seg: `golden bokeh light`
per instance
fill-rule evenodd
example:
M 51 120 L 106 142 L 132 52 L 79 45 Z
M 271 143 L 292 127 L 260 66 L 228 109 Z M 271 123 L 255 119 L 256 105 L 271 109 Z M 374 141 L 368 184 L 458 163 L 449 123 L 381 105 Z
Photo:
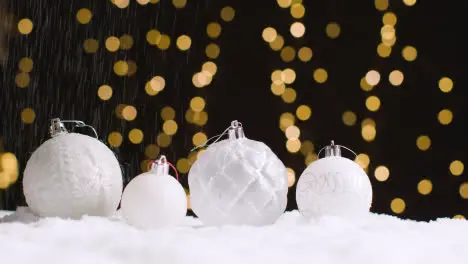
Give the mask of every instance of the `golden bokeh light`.
M 229 22 L 233 20 L 235 16 L 235 10 L 231 7 L 229 6 L 225 6 L 227 7 L 222 8 L 220 14 L 221 19 L 226 22 Z
M 377 52 L 380 57 L 385 58 L 389 57 L 390 56 L 392 51 L 392 47 L 384 44 L 385 43 L 380 43 L 377 47 Z
M 30 124 L 33 123 L 36 117 L 35 111 L 33 109 L 29 108 L 25 108 L 21 113 L 21 117 L 22 121 L 26 124 Z
M 119 8 L 124 9 L 122 8 L 127 8 L 129 5 L 130 1 L 128 0 L 112 0 L 112 1 L 114 4 L 115 5 Z
M 361 124 L 361 127 L 363 127 L 367 125 L 370 125 L 375 127 L 376 125 L 375 121 L 374 120 L 370 118 L 367 118 L 363 120 Z
M 274 41 L 277 36 L 277 32 L 274 28 L 270 27 L 266 27 L 262 32 L 262 36 L 263 40 L 269 43 Z
M 295 171 L 291 168 L 287 168 L 288 182 L 288 187 L 292 187 L 295 183 L 296 182 L 296 178 Z
M 149 0 L 137 0 L 137 4 L 138 3 L 141 5 L 145 5 L 149 3 L 151 1 Z
M 168 147 L 171 143 L 172 140 L 170 136 L 164 133 L 159 133 L 156 139 L 157 143 L 160 147 L 164 148 Z
M 393 45 L 393 43 L 389 43 L 385 41 L 392 41 L 396 36 L 396 31 L 394 27 L 390 25 L 385 25 L 381 28 L 381 32 L 380 30 L 382 41 L 383 43 Z
M 118 147 L 122 144 L 123 138 L 120 132 L 114 131 L 109 134 L 107 140 L 110 146 L 114 147 Z
M 30 77 L 29 73 L 25 72 L 21 72 L 16 75 L 15 80 L 16 85 L 21 88 L 27 88 L 30 82 Z
M 127 62 L 122 60 L 118 60 L 114 65 L 114 70 L 115 74 L 120 76 L 124 76 L 128 74 L 129 67 Z
M 292 2 L 292 0 L 277 0 L 277 5 L 278 3 L 279 7 L 284 8 L 289 8 L 291 6 Z
M 465 217 L 463 215 L 457 214 L 459 215 L 456 215 L 452 218 L 455 219 L 463 219 L 464 221 Z
M 386 12 L 383 17 L 382 20 L 382 21 L 384 25 L 388 25 L 395 26 L 397 22 L 397 18 L 395 14 L 396 13 L 390 12 Z
M 425 151 L 429 149 L 431 145 L 431 139 L 426 135 L 422 135 L 418 137 L 416 141 L 417 148 L 423 151 Z
M 299 19 L 303 17 L 304 17 L 305 13 L 305 7 L 300 3 L 294 3 L 296 4 L 292 4 L 290 8 L 290 13 L 293 18 Z
M 459 192 L 460 196 L 464 199 L 468 199 L 468 183 L 466 182 L 464 183 L 462 183 L 459 188 Z
M 374 86 L 369 84 L 364 76 L 363 78 L 361 78 L 360 82 L 360 86 L 362 90 L 369 92 L 369 91 L 373 90 Z
M 208 119 L 208 113 L 204 111 L 200 112 L 194 112 L 193 120 L 194 118 L 194 123 L 199 126 L 203 126 L 207 123 Z
M 352 126 L 356 124 L 357 118 L 356 114 L 354 112 L 347 110 L 349 111 L 345 111 L 342 115 L 342 120 L 344 124 L 348 126 Z
M 285 84 L 283 83 L 282 82 L 277 84 L 278 83 L 273 82 L 270 87 L 273 94 L 279 96 L 281 96 L 284 92 L 286 88 Z
M 285 134 L 288 139 L 299 139 L 300 135 L 300 129 L 296 126 L 292 125 L 294 126 L 290 126 L 286 129 Z
M 161 76 L 154 76 L 149 82 L 149 90 L 156 94 L 163 90 L 165 87 L 165 83 L 166 85 L 165 79 Z M 148 89 L 147 92 L 148 94 L 153 95 L 153 94 L 148 93 Z
M 367 154 L 363 153 L 361 153 L 356 156 L 355 161 L 361 168 L 365 169 L 369 166 L 370 162 L 370 158 Z
M 433 184 L 432 184 L 431 180 L 427 179 L 424 179 L 420 181 L 417 186 L 418 192 L 422 195 L 427 195 L 431 193 L 433 188 Z
M 378 71 L 374 70 L 371 70 L 366 73 L 365 79 L 368 84 L 372 86 L 376 86 L 380 81 L 380 73 Z
M 296 110 L 296 115 L 298 119 L 303 121 L 307 120 L 311 117 L 312 111 L 310 107 L 306 105 L 300 105 Z
M 296 55 L 296 53 L 295 49 L 291 46 L 286 46 L 282 48 L 280 54 L 281 59 L 285 62 L 290 62 L 294 60 Z
M 376 136 L 376 130 L 375 126 L 370 124 L 365 124 L 367 125 L 363 125 L 361 129 L 361 135 L 364 140 L 369 142 L 374 140 Z
M 289 68 L 287 68 L 281 72 L 281 81 L 282 81 L 286 84 L 291 84 L 295 81 L 296 77 L 296 74 L 294 70 Z
M 215 75 L 217 71 L 217 67 L 215 63 L 211 61 L 206 61 L 202 66 L 202 72 L 204 71 L 210 73 L 211 76 L 213 76 Z
M 157 44 L 157 47 L 162 50 L 166 50 L 170 47 L 171 41 L 169 36 L 165 34 L 161 34 L 159 41 Z
M 389 75 L 389 82 L 394 86 L 399 86 L 403 83 L 404 79 L 404 76 L 402 72 L 398 70 L 393 70 Z
M 95 39 L 86 39 L 83 44 L 83 49 L 84 49 L 86 53 L 95 53 L 97 50 L 99 46 L 99 44 L 97 40 Z
M 174 7 L 179 8 L 177 9 L 184 8 L 186 6 L 187 2 L 187 0 L 172 0 L 172 2 L 174 6 Z
M 282 94 L 281 95 L 282 98 L 285 103 L 292 103 L 296 100 L 297 94 L 295 90 L 291 88 L 286 88 Z
M 150 45 L 154 45 L 154 46 L 158 45 L 161 39 L 161 34 L 158 30 L 154 29 L 148 31 L 146 37 L 147 41 Z
M 168 106 L 165 106 L 161 111 L 161 118 L 166 121 L 175 119 L 176 112 L 175 111 L 172 107 Z
M 327 23 L 326 29 L 326 33 L 328 37 L 334 39 L 339 37 L 341 30 L 340 26 L 336 22 L 332 22 L 328 24 Z
M 283 72 L 280 70 L 274 70 L 271 74 L 271 81 L 276 84 L 280 84 L 283 83 L 283 77 L 282 79 Z
M 375 8 L 380 11 L 384 11 L 388 9 L 389 5 L 389 0 L 374 0 Z
M 13 153 L 7 152 L 0 152 L 0 189 L 4 189 L 8 188 L 11 184 L 15 183 L 18 179 L 19 172 L 18 165 L 18 161 L 16 157 Z
M 130 131 L 128 135 L 129 141 L 134 144 L 139 144 L 143 141 L 144 135 L 142 130 L 135 128 L 131 130 Z
M 376 96 L 369 96 L 366 100 L 366 102 L 365 103 L 368 110 L 374 112 L 379 110 L 381 104 L 380 99 Z
M 282 114 L 281 114 L 279 122 L 280 129 L 281 129 L 284 133 L 288 127 L 294 125 L 295 121 L 295 116 L 291 113 L 287 112 Z
M 149 144 L 145 149 L 145 154 L 148 158 L 152 159 L 156 159 L 158 156 L 160 152 L 160 147 L 155 144 Z
M 127 60 L 128 69 L 127 76 L 131 76 L 135 75 L 136 71 L 137 71 L 137 67 L 136 62 L 135 62 L 131 60 L 129 60 L 128 62 Z
M 284 38 L 280 35 L 278 35 L 273 41 L 269 43 L 270 48 L 275 51 L 278 51 L 282 49 L 284 45 Z
M 290 32 L 293 37 L 298 38 L 302 37 L 305 33 L 305 29 L 306 29 L 304 25 L 300 22 L 294 22 L 290 27 Z
M 24 18 L 19 21 L 17 26 L 20 33 L 24 35 L 27 35 L 31 33 L 33 29 L 33 23 L 30 19 L 26 18 Z
M 397 213 L 395 214 L 400 214 L 404 212 L 406 208 L 406 204 L 404 200 L 401 198 L 395 198 L 391 201 L 391 205 L 390 205 L 392 212 Z
M 76 17 L 79 23 L 82 24 L 88 24 L 91 20 L 92 16 L 92 12 L 88 9 L 87 8 L 83 8 L 77 11 Z
M 313 76 L 314 80 L 318 83 L 324 83 L 326 82 L 328 78 L 328 74 L 326 70 L 322 68 L 319 68 L 314 71 Z
M 292 153 L 296 153 L 300 150 L 301 146 L 301 141 L 298 139 L 288 139 L 286 143 L 286 145 L 287 151 Z
M 180 50 L 185 51 L 189 49 L 191 45 L 192 42 L 190 37 L 186 35 L 182 35 L 177 38 L 176 43 L 177 46 Z
M 445 125 L 447 125 L 451 123 L 453 119 L 453 113 L 448 109 L 443 109 L 438 113 L 438 117 L 437 117 L 440 124 Z
M 112 88 L 108 85 L 102 85 L 98 88 L 98 92 L 97 93 L 99 98 L 104 101 L 109 100 L 112 96 L 113 92 Z
M 416 48 L 415 48 L 411 46 L 405 46 L 402 51 L 402 55 L 405 60 L 410 62 L 413 61 L 417 58 L 417 52 Z
M 205 133 L 201 132 L 197 132 L 197 133 L 193 135 L 192 140 L 193 145 L 195 146 L 199 146 L 205 143 L 208 139 Z
M 210 38 L 215 39 L 219 37 L 221 33 L 222 29 L 220 24 L 216 22 L 212 22 L 208 24 L 206 30 L 207 34 Z
M 408 6 L 412 6 L 416 4 L 417 0 L 403 0 L 403 3 Z
M 192 110 L 196 112 L 200 112 L 204 110 L 205 106 L 205 100 L 201 97 L 197 97 L 199 96 L 192 98 L 190 102 L 190 106 Z
M 464 169 L 464 165 L 462 161 L 458 160 L 455 160 L 451 162 L 449 167 L 450 173 L 454 176 L 459 176 L 463 174 Z
M 311 48 L 307 47 L 303 47 L 299 49 L 298 53 L 298 57 L 302 62 L 306 62 L 310 61 L 313 55 L 312 50 Z
M 311 164 L 313 162 L 318 159 L 318 157 L 315 153 L 311 153 L 306 156 L 304 162 L 305 160 L 305 165 L 307 166 Z
M 128 105 L 124 107 L 122 111 L 122 116 L 125 120 L 129 121 L 133 121 L 136 117 L 137 115 L 137 111 L 135 107 L 130 105 Z
M 220 51 L 220 49 L 218 45 L 214 43 L 211 43 L 207 45 L 205 51 L 207 57 L 212 59 L 216 59 L 219 55 Z
M 315 148 L 314 144 L 311 141 L 307 140 L 305 141 L 303 141 L 301 145 L 301 149 L 300 150 L 303 155 L 305 155 L 305 156 L 314 152 Z
M 125 50 L 130 50 L 134 43 L 133 39 L 131 35 L 125 34 L 127 35 L 122 35 L 119 39 L 120 45 L 120 49 Z
M 190 168 L 190 164 L 188 159 L 184 158 L 182 158 L 177 161 L 176 166 L 177 170 L 181 173 L 186 173 L 188 172 Z
M 386 181 L 389 177 L 390 173 L 388 168 L 385 166 L 378 166 L 375 170 L 374 175 L 377 180 L 381 182 Z
M 450 92 L 453 88 L 454 85 L 452 80 L 450 78 L 446 77 L 442 77 L 439 81 L 438 84 L 439 88 L 442 92 L 446 93 Z
M 19 61 L 18 66 L 21 71 L 24 72 L 28 73 L 32 71 L 33 67 L 33 62 L 31 58 L 26 57 L 24 58 L 23 58 Z
M 166 120 L 163 124 L 163 129 L 164 133 L 170 136 L 171 136 L 177 133 L 178 128 L 178 124 L 173 120 Z

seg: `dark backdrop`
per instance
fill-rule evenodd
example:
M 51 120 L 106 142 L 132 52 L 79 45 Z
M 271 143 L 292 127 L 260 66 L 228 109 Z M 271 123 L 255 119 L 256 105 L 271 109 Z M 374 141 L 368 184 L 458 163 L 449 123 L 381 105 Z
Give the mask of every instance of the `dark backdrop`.
M 370 157 L 368 172 L 374 188 L 373 212 L 393 214 L 390 204 L 394 198 L 402 198 L 407 206 L 400 217 L 425 220 L 468 213 L 467 201 L 461 197 L 459 188 L 466 180 L 466 173 L 459 176 L 450 175 L 449 164 L 454 160 L 466 161 L 467 134 L 465 94 L 468 51 L 464 41 L 467 24 L 464 19 L 465 1 L 419 1 L 413 6 L 407 6 L 401 1 L 391 1 L 386 11 L 377 10 L 373 1 L 304 1 L 306 12 L 302 19 L 293 19 L 288 9 L 281 9 L 274 0 L 248 1 L 227 1 L 189 0 L 184 8 L 176 9 L 170 0 L 142 6 L 131 0 L 128 8 L 118 9 L 110 1 L 70 0 L 3 1 L 1 22 L 5 25 L 9 14 L 13 15 L 13 28 L 3 27 L 0 32 L 8 51 L 1 71 L 0 104 L 0 132 L 4 151 L 15 153 L 19 162 L 20 179 L 5 190 L 0 190 L 0 209 L 11 209 L 24 204 L 21 188 L 21 173 L 29 156 L 47 136 L 49 119 L 54 117 L 82 120 L 95 127 L 104 142 L 113 130 L 123 135 L 123 145 L 112 149 L 119 156 L 127 181 L 141 172 L 140 163 L 145 159 L 145 146 L 156 143 L 156 137 L 162 130 L 161 109 L 166 106 L 174 107 L 179 128 L 168 148 L 160 148 L 172 161 L 187 157 L 194 133 L 201 131 L 212 137 L 224 130 L 234 118 L 241 121 L 249 138 L 265 142 L 298 177 L 305 167 L 304 154 L 287 152 L 285 134 L 279 127 L 279 116 L 285 112 L 295 113 L 297 106 L 304 104 L 312 108 L 312 116 L 308 121 L 295 121 L 301 132 L 300 140 L 311 140 L 317 150 L 332 139 Z M 286 44 L 298 49 L 304 45 L 313 49 L 313 58 L 305 63 L 297 59 L 287 63 L 262 38 L 262 30 L 269 26 L 274 27 L 285 39 Z M 272 70 L 293 68 L 298 76 L 291 86 L 297 91 L 297 100 L 289 105 L 270 91 Z M 201 89 L 193 87 L 192 77 L 208 59 L 205 53 L 206 45 L 213 42 L 220 46 L 220 56 L 213 60 L 219 68 L 211 84 Z M 399 19 L 395 27 L 397 39 L 389 58 L 382 58 L 377 55 L 383 13 L 393 11 Z M 190 100 L 194 95 L 205 98 L 208 121 L 203 127 L 189 123 L 184 119 Z M 28 88 L 19 88 L 15 83 L 19 59 L 30 56 L 34 63 Z M 106 37 L 130 34 L 135 42 L 131 49 L 108 52 L 104 45 Z M 146 33 L 155 28 L 171 37 L 170 49 L 162 51 L 146 42 Z M 121 77 L 113 73 L 113 64 L 118 60 L 133 60 L 138 67 L 135 76 Z M 156 96 L 147 96 L 144 84 L 156 74 L 166 79 L 166 88 Z M 361 90 L 360 81 L 371 68 L 381 73 L 381 82 L 370 92 Z M 120 104 L 134 105 L 139 113 L 134 121 L 127 121 L 117 118 L 115 108 Z M 361 135 L 361 123 L 366 117 L 375 120 L 377 137 L 369 143 Z M 292 38 L 288 27 L 295 21 L 302 21 L 306 27 L 306 35 L 298 39 Z M 190 50 L 182 53 L 174 44 L 181 33 L 193 38 Z M 17 22 L 23 18 L 30 18 L 34 25 L 32 32 L 26 36 L 17 32 Z M 76 14 L 80 8 L 88 8 L 94 14 L 89 24 L 84 25 L 77 23 Z M 221 36 L 211 40 L 205 32 L 208 22 L 219 22 L 222 28 Z M 404 72 L 404 83 L 398 87 L 391 86 L 387 75 L 394 69 Z M 405 61 L 400 54 L 405 45 L 414 46 L 419 52 L 414 62 Z M 444 108 L 450 109 L 455 117 L 449 125 L 440 125 L 436 115 Z M 129 142 L 127 135 L 133 127 L 144 131 L 144 141 L 138 145 Z M 96 92 L 103 83 L 113 87 L 113 97 L 107 101 L 100 100 Z M 341 33 L 337 39 L 328 38 L 325 32 L 326 25 L 333 21 L 340 25 Z M 380 109 L 373 113 L 366 108 L 365 101 L 369 95 L 377 95 L 381 101 Z M 441 93 L 437 82 L 444 76 L 453 79 L 454 87 L 450 93 Z M 374 177 L 374 169 L 383 164 L 391 171 L 388 180 L 381 182 Z M 430 179 L 434 187 L 429 195 L 421 195 L 416 187 L 422 179 Z M 83 48 L 83 42 L 90 37 L 99 41 L 97 53 L 87 54 Z M 235 19 L 227 23 L 220 18 L 220 9 L 231 5 L 235 10 Z M 416 147 L 417 136 L 430 135 L 432 144 L 426 152 Z M 358 119 L 354 126 L 345 126 L 341 115 L 348 110 L 354 111 Z M 328 80 L 322 85 L 314 81 L 313 74 L 318 67 L 328 71 Z M 36 116 L 34 122 L 26 125 L 21 118 L 23 108 L 32 108 Z M 288 210 L 296 208 L 294 186 L 289 191 Z M 186 185 L 186 174 L 182 173 L 182 182 Z

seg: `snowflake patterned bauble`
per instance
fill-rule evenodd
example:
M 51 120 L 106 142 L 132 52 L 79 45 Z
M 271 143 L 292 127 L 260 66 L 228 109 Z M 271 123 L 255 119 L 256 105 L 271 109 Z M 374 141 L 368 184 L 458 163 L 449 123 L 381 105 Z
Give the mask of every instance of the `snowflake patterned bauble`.
M 42 144 L 32 155 L 28 161 L 24 172 L 23 185 L 24 194 L 29 207 L 36 215 L 44 217 L 79 218 L 84 215 L 101 216 L 108 216 L 115 212 L 119 204 L 122 192 L 123 185 L 121 168 L 114 154 L 107 146 L 97 139 L 86 135 L 68 132 L 63 125 L 64 121 L 53 119 L 50 132 L 51 138 Z M 80 121 L 74 121 L 80 126 L 88 126 Z
M 166 156 L 162 156 L 153 163 L 150 171 L 141 174 L 132 179 L 125 189 L 123 193 L 121 204 L 121 209 L 122 215 L 126 222 L 136 227 L 147 229 L 167 227 L 177 225 L 181 223 L 186 215 L 187 209 L 187 199 L 185 191 L 181 184 L 173 177 L 169 173 L 169 167 L 170 163 L 166 161 Z
M 284 165 L 268 146 L 263 143 L 246 138 L 241 124 L 234 120 L 230 126 L 218 139 L 227 131 L 230 138 L 213 143 L 201 153 L 190 169 L 188 179 L 190 189 L 191 207 L 194 212 L 205 225 L 222 225 L 226 224 L 237 225 L 265 225 L 274 223 L 286 209 L 288 187 L 287 178 L 287 171 Z
M 372 201 L 372 187 L 369 178 L 363 169 L 355 162 L 347 158 L 341 157 L 341 148 L 346 148 L 342 146 L 336 145 L 332 141 L 331 145 L 325 147 L 325 157 L 317 160 L 310 164 L 302 174 L 298 180 L 296 192 L 296 198 L 299 211 L 306 217 L 315 217 L 329 215 L 347 217 L 359 217 L 364 215 L 369 212 Z

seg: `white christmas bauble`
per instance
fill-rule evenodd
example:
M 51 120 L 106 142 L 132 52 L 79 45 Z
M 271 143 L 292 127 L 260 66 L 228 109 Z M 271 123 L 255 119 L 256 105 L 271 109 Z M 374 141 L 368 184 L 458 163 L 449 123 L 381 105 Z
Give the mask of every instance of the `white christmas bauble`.
M 127 222 L 132 225 L 141 228 L 158 228 L 177 225 L 181 223 L 186 215 L 187 209 L 187 200 L 185 191 L 180 183 L 170 175 L 157 173 L 150 171 L 139 175 L 132 180 L 126 187 L 123 193 L 121 204 L 121 209 L 122 215 Z
M 205 225 L 213 225 L 232 224 L 239 225 L 264 225 L 274 223 L 286 209 L 288 188 L 287 181 L 287 170 L 283 164 L 267 145 L 263 143 L 246 138 L 238 138 L 236 139 L 227 139 L 213 144 L 200 155 L 189 171 L 188 181 L 190 189 L 191 207 L 194 212 Z
M 108 147 L 97 139 L 89 136 L 75 133 L 63 133 L 44 142 L 32 155 L 28 161 L 24 172 L 23 187 L 26 202 L 33 212 L 40 216 L 47 217 L 78 218 L 84 215 L 103 216 L 109 216 L 115 211 L 119 204 L 123 186 L 121 169 L 119 163 L 114 154 Z
M 327 215 L 350 217 L 358 217 L 363 215 L 369 211 L 372 201 L 372 187 L 369 178 L 361 167 L 355 162 L 349 159 L 338 156 L 332 156 L 316 160 L 310 164 L 302 174 L 299 179 L 297 184 L 296 195 L 297 204 L 300 212 L 307 217 L 313 217 Z

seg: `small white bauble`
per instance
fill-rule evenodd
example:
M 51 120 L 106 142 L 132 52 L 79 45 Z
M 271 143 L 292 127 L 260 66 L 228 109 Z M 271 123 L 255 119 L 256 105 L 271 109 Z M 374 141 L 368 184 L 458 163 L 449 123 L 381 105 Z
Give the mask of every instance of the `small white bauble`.
M 186 215 L 187 209 L 187 200 L 185 191 L 182 186 L 178 181 L 168 174 L 169 167 L 164 155 L 159 160 L 154 163 L 152 169 L 135 177 L 126 187 L 123 193 L 121 204 L 121 210 L 123 218 L 131 225 L 141 228 L 161 228 L 180 224 Z
M 221 225 L 225 224 L 244 225 L 265 225 L 274 223 L 286 209 L 288 188 L 287 181 L 287 171 L 284 165 L 272 151 L 263 143 L 245 138 L 241 124 L 234 120 L 229 129 L 229 139 L 223 140 L 213 144 L 203 152 L 192 166 L 189 172 L 188 181 L 190 190 L 191 208 L 203 223 L 207 225 Z
M 104 144 L 97 139 L 89 136 L 75 133 L 68 133 L 59 119 L 53 119 L 51 130 L 52 138 L 43 143 L 32 155 L 26 165 L 23 180 L 23 189 L 27 204 L 34 213 L 40 216 L 45 217 L 79 218 L 84 215 L 103 216 L 109 216 L 115 211 L 119 204 L 123 187 L 121 168 L 113 152 Z
M 340 146 L 336 145 L 332 141 L 331 145 L 325 148 L 325 158 L 318 159 L 309 165 L 299 178 L 296 191 L 296 198 L 299 211 L 306 217 L 314 217 L 328 215 L 351 217 L 358 217 L 368 213 L 372 202 L 372 187 L 369 178 L 363 169 L 355 162 L 347 158 L 341 157 Z

